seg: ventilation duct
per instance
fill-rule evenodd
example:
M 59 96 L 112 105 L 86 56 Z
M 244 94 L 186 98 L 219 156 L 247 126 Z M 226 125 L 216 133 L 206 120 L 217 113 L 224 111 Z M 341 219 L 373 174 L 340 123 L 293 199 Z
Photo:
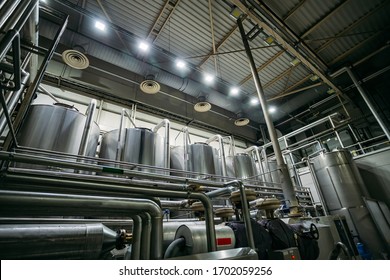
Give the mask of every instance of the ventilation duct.
M 62 58 L 64 62 L 65 63 L 69 66 L 75 69 L 81 69 L 79 70 L 86 69 L 89 65 L 89 61 L 85 54 L 85 51 L 83 47 L 79 46 L 74 46 L 73 49 L 69 49 L 64 51 L 62 54 Z
M 147 75 L 145 80 L 140 83 L 140 87 L 141 91 L 147 94 L 155 94 L 159 92 L 161 87 L 160 86 L 160 85 L 155 79 L 153 75 Z
M 207 103 L 206 97 L 202 96 L 200 96 L 199 98 L 198 96 L 198 101 L 194 106 L 194 110 L 198 112 L 206 112 L 210 110 L 212 106 L 211 105 L 208 101 Z
M 238 126 L 244 126 L 248 125 L 250 121 L 249 120 L 242 112 L 241 112 L 237 114 L 237 118 L 234 122 L 235 125 Z

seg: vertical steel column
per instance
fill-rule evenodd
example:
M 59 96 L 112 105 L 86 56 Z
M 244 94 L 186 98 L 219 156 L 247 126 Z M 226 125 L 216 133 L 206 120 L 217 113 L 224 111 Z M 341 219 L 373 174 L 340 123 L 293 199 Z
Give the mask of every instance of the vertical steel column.
M 264 92 L 257 72 L 256 67 L 250 48 L 246 35 L 242 22 L 241 18 L 237 18 L 237 24 L 239 28 L 243 43 L 248 59 L 249 65 L 251 69 L 252 74 L 263 113 L 271 140 L 275 155 L 277 164 L 282 173 L 283 179 L 282 188 L 285 199 L 289 206 L 292 213 L 296 213 L 297 211 L 298 202 L 296 198 L 295 192 L 289 173 L 287 166 L 284 162 L 279 143 L 277 137 L 273 122 L 268 112 L 268 107 Z

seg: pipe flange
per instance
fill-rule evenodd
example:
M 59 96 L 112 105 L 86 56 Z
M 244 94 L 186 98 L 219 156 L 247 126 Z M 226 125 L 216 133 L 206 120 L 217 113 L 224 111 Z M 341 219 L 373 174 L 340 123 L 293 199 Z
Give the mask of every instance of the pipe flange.
M 241 199 L 240 190 L 236 190 L 231 193 L 230 199 L 233 204 L 239 204 L 241 203 Z M 256 200 L 256 193 L 254 190 L 250 189 L 246 189 L 245 191 L 247 202 L 253 201 Z
M 256 202 L 255 206 L 257 209 L 264 210 L 275 210 L 279 208 L 281 204 L 280 200 L 272 197 L 273 198 L 261 198 L 256 200 Z
M 215 210 L 215 214 L 217 217 L 224 218 L 230 218 L 234 215 L 235 211 L 231 208 L 223 207 L 224 208 L 219 208 Z

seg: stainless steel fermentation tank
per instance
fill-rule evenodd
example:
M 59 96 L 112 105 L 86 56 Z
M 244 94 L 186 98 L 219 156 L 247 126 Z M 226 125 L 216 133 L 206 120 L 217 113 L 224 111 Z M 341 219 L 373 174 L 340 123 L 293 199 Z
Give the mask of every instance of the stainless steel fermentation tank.
M 237 155 L 231 156 L 228 157 L 226 163 L 228 167 L 227 166 L 228 174 L 229 176 L 238 178 L 239 179 L 250 179 L 248 178 L 256 179 L 255 177 L 257 174 L 255 163 L 254 159 L 249 155 L 245 153 L 238 153 Z
M 192 176 L 199 179 L 206 179 L 212 175 L 216 175 L 219 168 L 216 157 L 216 152 L 214 148 L 205 143 L 197 142 L 199 143 L 190 144 L 186 147 L 182 146 L 176 146 L 171 148 L 171 168 L 178 170 L 199 173 Z M 184 176 L 179 173 L 175 175 Z
M 95 156 L 100 130 L 97 124 L 92 121 L 93 116 L 81 114 L 75 107 L 57 103 L 53 105 L 39 104 L 31 105 L 24 122 L 17 136 L 18 144 L 22 146 L 39 149 L 60 152 L 75 155 Z M 93 110 L 88 113 L 93 115 Z M 86 143 L 85 150 L 82 146 Z M 83 144 L 84 139 L 88 140 Z M 84 151 L 80 153 L 83 149 Z
M 101 158 L 112 160 L 121 161 L 128 163 L 132 163 L 141 165 L 145 165 L 145 167 L 138 167 L 134 170 L 157 173 L 164 173 L 165 171 L 161 170 L 157 170 L 153 167 L 165 168 L 169 168 L 169 121 L 165 119 L 153 129 L 135 127 L 133 128 L 125 128 L 123 124 L 123 119 L 124 115 L 122 113 L 120 128 L 109 132 L 105 133 L 102 138 L 99 156 Z M 165 126 L 165 135 L 162 136 L 157 133 L 158 128 Z
M 384 247 L 376 227 L 367 209 L 363 200 L 363 196 L 367 197 L 368 193 L 356 166 L 349 151 L 347 150 L 340 150 L 332 152 L 324 153 L 312 159 L 312 168 L 321 193 L 324 205 L 329 214 L 346 216 L 346 220 L 353 236 L 358 236 L 363 242 L 367 244 L 371 252 L 379 258 Z

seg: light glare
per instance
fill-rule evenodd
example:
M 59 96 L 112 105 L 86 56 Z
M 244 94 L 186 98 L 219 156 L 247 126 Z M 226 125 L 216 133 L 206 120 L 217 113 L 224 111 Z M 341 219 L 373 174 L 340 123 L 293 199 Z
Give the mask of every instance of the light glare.
M 95 23 L 95 27 L 100 30 L 103 31 L 105 31 L 106 27 L 106 26 L 103 22 L 99 21 L 96 21 Z
M 143 51 L 147 51 L 149 48 L 149 44 L 146 43 L 146 42 L 142 42 L 139 44 L 139 48 Z
M 176 62 L 176 66 L 180 69 L 184 69 L 186 66 L 186 62 L 180 59 L 179 58 Z
M 239 91 L 239 88 L 238 87 L 234 87 L 230 89 L 232 90 L 230 91 L 233 96 L 234 96 L 238 95 Z
M 270 106 L 268 110 L 270 112 L 268 113 L 272 113 L 271 114 L 276 112 L 276 107 L 272 106 Z
M 205 74 L 204 79 L 206 83 L 209 83 L 213 82 L 214 78 L 214 76 L 210 74 Z
M 253 105 L 255 105 L 259 103 L 258 98 L 254 97 L 250 100 L 250 103 Z

